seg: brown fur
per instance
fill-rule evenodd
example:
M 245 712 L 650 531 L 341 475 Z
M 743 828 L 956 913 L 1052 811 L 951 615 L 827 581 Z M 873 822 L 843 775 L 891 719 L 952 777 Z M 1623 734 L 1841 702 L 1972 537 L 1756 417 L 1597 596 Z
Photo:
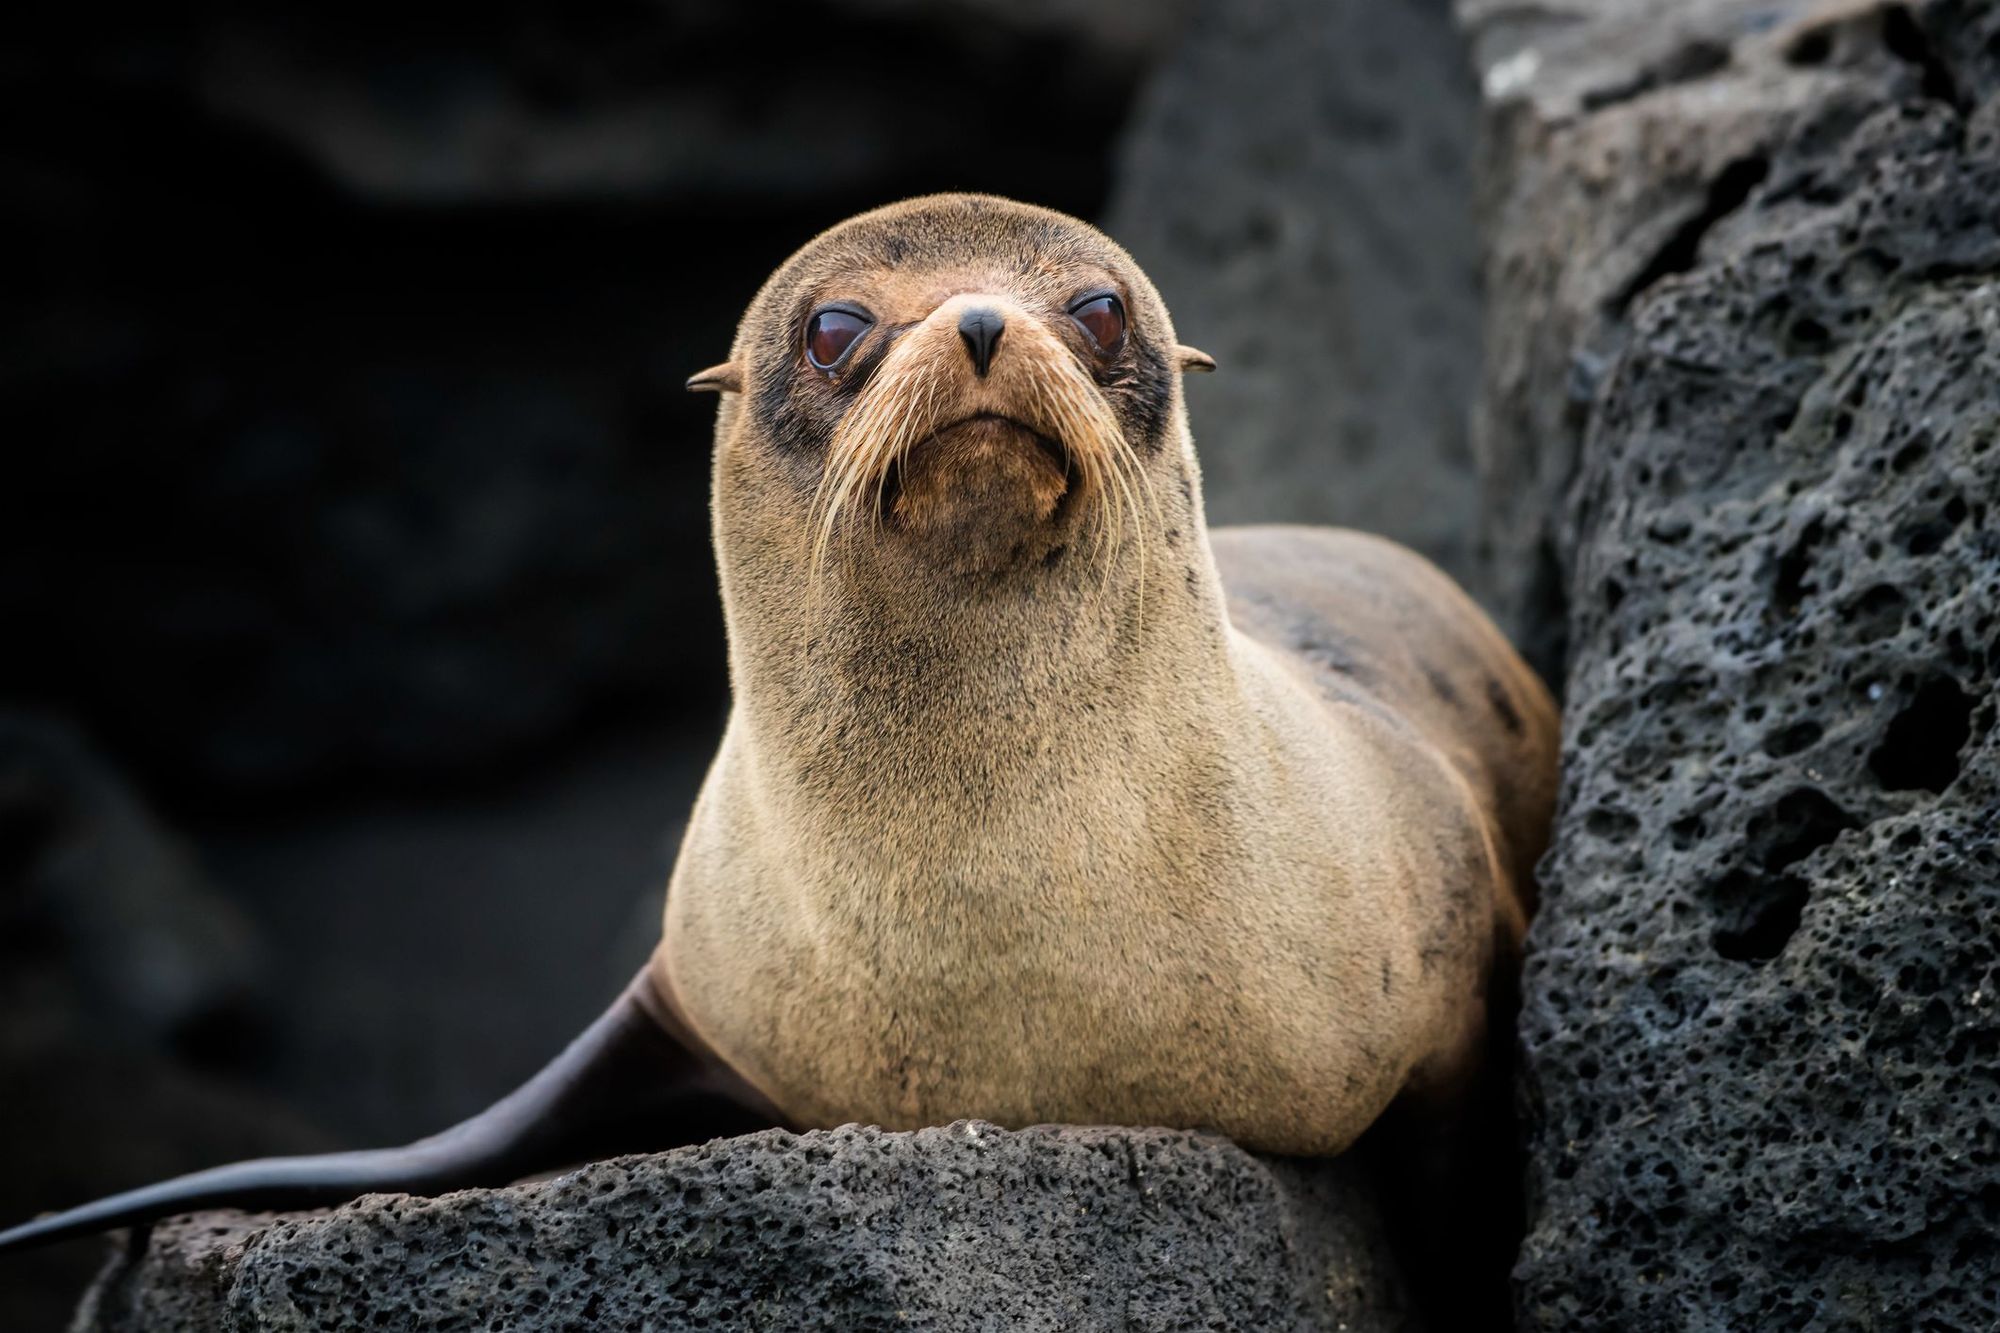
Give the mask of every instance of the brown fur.
M 1070 1121 L 1201 1126 L 1282 1153 L 1339 1152 L 1402 1093 L 1457 1088 L 1480 1060 L 1489 979 L 1522 930 L 1528 877 L 1552 804 L 1556 717 L 1542 686 L 1465 596 L 1418 556 L 1360 534 L 1288 527 L 1207 532 L 1178 378 L 1206 358 L 1177 344 L 1165 306 L 1126 253 L 1084 223 L 985 196 L 936 196 L 865 214 L 818 237 L 777 270 L 744 315 L 729 362 L 697 378 L 720 389 L 713 504 L 736 707 L 681 849 L 652 975 L 692 1031 L 798 1124 Z M 802 355 L 804 321 L 830 299 L 863 305 L 877 321 L 837 374 L 814 371 Z M 1096 287 L 1122 296 L 1130 328 L 1118 357 L 1099 358 L 1065 311 Z M 973 299 L 1006 313 L 990 375 L 977 377 L 955 334 L 958 309 Z

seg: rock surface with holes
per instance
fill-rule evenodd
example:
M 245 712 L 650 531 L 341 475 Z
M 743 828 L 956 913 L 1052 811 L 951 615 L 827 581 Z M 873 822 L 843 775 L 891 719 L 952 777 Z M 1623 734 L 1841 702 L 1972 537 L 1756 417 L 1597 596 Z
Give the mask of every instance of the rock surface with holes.
M 1514 562 L 1510 611 L 1566 676 L 1564 793 L 1526 973 L 1523 1027 L 1532 1227 L 1516 1272 L 1526 1328 L 1985 1329 L 2000 1323 L 2000 504 L 2000 8 L 1968 4 L 1632 3 L 1536 11 L 1463 4 L 1485 71 L 1491 131 L 1492 325 L 1517 331 L 1491 361 L 1481 416 L 1495 554 Z
M 1316 1163 L 1257 1158 L 1217 1138 L 1158 1130 L 1042 1128 L 1012 1134 L 975 1121 L 902 1134 L 855 1127 L 796 1136 L 777 1131 L 651 1157 L 616 1159 L 543 1183 L 424 1200 L 378 1195 L 330 1213 L 264 1217 L 212 1213 L 163 1225 L 140 1257 L 115 1256 L 78 1314 L 77 1333 L 494 1328 L 520 1333 L 584 1328 L 834 1330 L 1114 1329 L 1409 1330 L 1416 1324 L 1351 1161 Z

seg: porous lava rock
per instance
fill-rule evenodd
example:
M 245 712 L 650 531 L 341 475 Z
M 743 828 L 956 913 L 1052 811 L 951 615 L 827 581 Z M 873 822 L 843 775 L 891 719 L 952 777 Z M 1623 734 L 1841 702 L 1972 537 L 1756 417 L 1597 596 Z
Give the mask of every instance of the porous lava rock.
M 428 1199 L 376 1195 L 330 1213 L 281 1216 L 201 1215 L 160 1226 L 147 1249 L 115 1255 L 79 1313 L 76 1333 L 502 1328 L 513 1330 L 729 1328 L 864 1333 L 869 1330 L 1404 1330 L 1415 1323 L 1351 1164 L 1258 1159 L 1217 1138 L 1164 1131 L 1045 1127 L 1011 1134 L 976 1121 L 904 1134 L 854 1127 L 797 1136 L 777 1131 L 663 1154 L 601 1163 L 542 1183 Z
M 1209 0 L 1197 7 L 1185 38 L 1146 88 L 1123 146 L 1107 227 L 1149 272 L 1173 310 L 1178 335 L 1218 358 L 1218 374 L 1189 378 L 1186 396 L 1211 522 L 1330 522 L 1381 532 L 1421 550 L 1463 580 L 1470 577 L 1478 493 L 1465 424 L 1478 373 L 1480 317 L 1471 167 L 1478 93 L 1445 0 Z
M 1491 504 L 1486 535 L 1509 591 L 1507 610 L 1566 684 L 1564 790 L 1527 962 L 1522 1030 L 1532 1216 L 1515 1276 L 1525 1329 L 1985 1329 L 2000 1323 L 2000 583 L 2000 7 L 1953 3 L 1596 3 L 1526 9 L 1464 3 L 1488 92 L 1489 360 L 1479 428 Z

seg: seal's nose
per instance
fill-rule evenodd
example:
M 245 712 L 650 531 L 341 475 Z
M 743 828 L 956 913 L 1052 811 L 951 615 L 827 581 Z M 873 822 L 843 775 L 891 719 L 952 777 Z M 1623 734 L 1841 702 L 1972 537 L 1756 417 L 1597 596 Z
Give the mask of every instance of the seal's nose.
M 984 307 L 975 307 L 966 310 L 961 316 L 958 329 L 971 357 L 976 373 L 981 377 L 986 376 L 994 354 L 1005 328 L 1005 321 L 997 310 Z

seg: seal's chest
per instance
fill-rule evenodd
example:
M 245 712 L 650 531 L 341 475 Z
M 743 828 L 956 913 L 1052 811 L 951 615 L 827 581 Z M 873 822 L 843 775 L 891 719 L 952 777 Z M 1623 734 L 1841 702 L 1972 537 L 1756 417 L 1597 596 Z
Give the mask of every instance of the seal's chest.
M 1232 1071 L 1210 1067 L 1241 1052 L 1191 1047 L 1189 1039 L 1218 1008 L 1209 968 L 1185 966 L 1164 950 L 1142 962 L 1129 939 L 1115 952 L 1082 920 L 1063 928 L 970 942 L 913 935 L 886 949 L 881 935 L 818 949 L 769 975 L 770 1004 L 761 1022 L 733 1025 L 741 1043 L 724 1054 L 754 1069 L 780 1106 L 804 1124 L 830 1126 L 856 1121 L 906 1129 L 971 1117 L 1013 1126 L 1044 1122 L 1203 1122 L 1205 1089 L 1228 1081 Z

